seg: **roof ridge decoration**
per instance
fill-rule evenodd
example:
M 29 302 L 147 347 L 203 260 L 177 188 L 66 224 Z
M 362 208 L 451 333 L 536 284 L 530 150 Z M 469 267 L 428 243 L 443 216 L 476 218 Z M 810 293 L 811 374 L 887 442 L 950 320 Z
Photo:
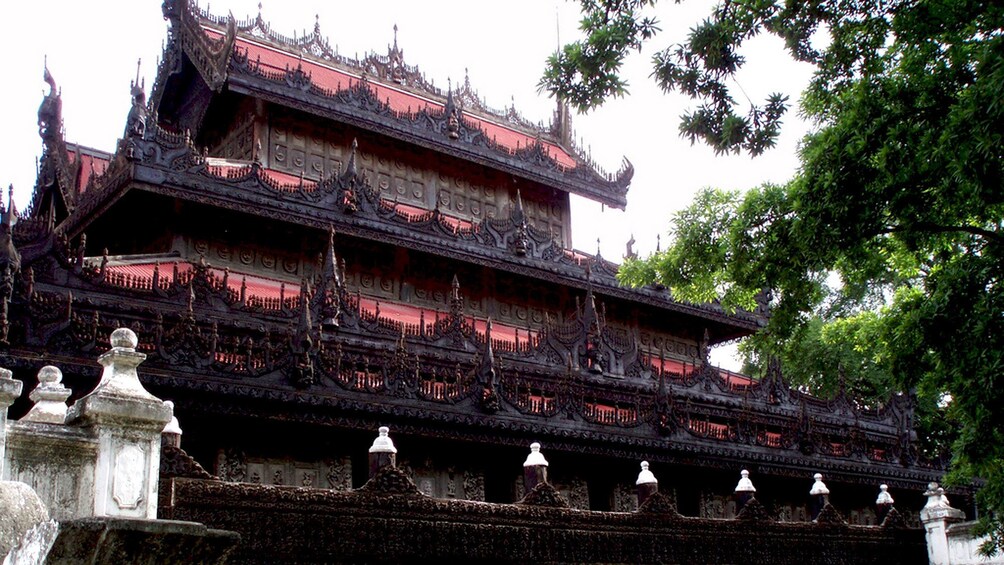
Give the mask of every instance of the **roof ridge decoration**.
M 257 16 L 234 21 L 236 31 L 277 45 L 295 50 L 300 54 L 307 55 L 332 63 L 445 100 L 450 89 L 445 92 L 427 79 L 417 65 L 409 65 L 404 60 L 404 50 L 399 47 L 397 39 L 398 27 L 395 23 L 393 27 L 393 43 L 388 45 L 386 56 L 371 51 L 361 58 L 342 56 L 321 31 L 319 16 L 315 14 L 315 23 L 311 32 L 298 35 L 288 36 L 275 31 L 262 15 L 262 4 L 259 2 Z M 483 114 L 499 119 L 504 123 L 534 131 L 551 132 L 542 122 L 535 123 L 520 114 L 513 103 L 509 106 L 501 109 L 490 106 L 471 85 L 468 71 L 466 67 L 463 85 L 454 91 L 459 105 L 462 109 Z M 228 26 L 233 16 L 224 17 L 212 14 L 195 3 L 191 12 L 201 20 L 220 26 Z
M 377 114 L 395 118 L 414 128 L 425 129 L 439 119 L 449 118 L 445 108 L 449 98 L 454 98 L 457 111 L 453 117 L 469 131 L 457 136 L 467 143 L 500 152 L 506 161 L 513 157 L 536 168 L 556 171 L 582 185 L 570 190 L 621 209 L 626 205 L 626 195 L 634 170 L 626 157 L 617 172 L 609 173 L 576 144 L 571 133 L 569 112 L 560 101 L 550 124 L 533 123 L 519 114 L 514 105 L 501 110 L 489 107 L 472 87 L 467 72 L 462 85 L 455 90 L 451 87 L 445 92 L 426 79 L 419 69 L 404 62 L 404 52 L 395 38 L 386 55 L 367 54 L 362 59 L 340 55 L 322 34 L 318 17 L 312 31 L 290 37 L 275 32 L 261 15 L 241 20 L 213 15 L 188 0 L 167 0 L 164 5 L 165 18 L 181 22 L 177 30 L 172 26 L 172 38 L 180 32 L 182 47 L 195 50 L 190 58 L 211 87 L 218 90 L 226 79 L 228 57 L 232 55 L 230 71 L 254 75 L 290 86 L 306 93 L 347 102 L 345 90 L 357 88 L 361 80 L 372 78 L 380 87 L 400 90 L 405 95 L 417 97 L 415 108 L 391 108 L 389 103 L 370 93 L 371 103 L 363 106 Z M 287 63 L 287 69 L 266 69 L 259 59 L 234 47 L 238 35 L 250 37 L 300 60 Z M 337 88 L 333 90 L 319 85 L 302 66 L 324 65 L 335 71 L 358 75 L 358 79 L 349 78 L 349 89 Z M 480 126 L 481 121 L 511 130 L 514 134 L 528 138 L 525 144 L 517 140 L 514 147 L 503 144 Z M 203 27 L 221 35 L 213 41 L 199 30 Z M 177 54 L 166 53 L 165 61 L 177 66 Z M 553 153 L 557 150 L 563 155 L 561 163 Z M 157 88 L 153 99 L 159 100 L 161 89 Z

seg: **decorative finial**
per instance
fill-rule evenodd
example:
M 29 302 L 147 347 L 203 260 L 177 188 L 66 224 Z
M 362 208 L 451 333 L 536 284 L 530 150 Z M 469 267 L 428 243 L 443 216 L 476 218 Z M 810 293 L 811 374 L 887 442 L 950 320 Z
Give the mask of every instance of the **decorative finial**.
M 653 473 L 649 469 L 649 462 L 643 460 L 640 464 L 641 470 L 636 481 L 636 485 L 651 484 L 657 484 L 658 482 Z
M 67 408 L 66 401 L 71 394 L 71 390 L 62 385 L 63 375 L 57 367 L 49 365 L 41 368 L 37 375 L 38 385 L 29 395 L 29 399 L 35 403 L 27 414 L 23 417 L 21 421 L 62 424 L 66 418 Z
M 876 500 L 876 505 L 887 504 L 893 504 L 894 502 L 893 498 L 888 492 L 888 485 L 882 483 L 879 488 L 880 488 L 880 492 Z
M 830 492 L 827 487 L 822 480 L 823 476 L 820 472 L 813 475 L 814 481 L 815 481 L 810 490 L 810 495 L 828 495 Z
M 752 482 L 749 478 L 750 472 L 744 468 L 741 472 L 741 478 L 733 492 L 740 493 L 752 493 L 757 492 Z
M 531 451 L 528 455 L 523 465 L 525 467 L 541 466 L 546 467 L 549 465 L 543 454 L 540 451 L 542 445 L 538 442 L 533 442 L 530 446 Z
M 369 453 L 392 453 L 396 454 L 397 450 L 392 440 L 389 436 L 389 427 L 385 426 L 382 426 L 377 429 L 379 434 L 369 449 Z
M 134 331 L 128 328 L 118 328 L 111 333 L 110 340 L 110 345 L 114 348 L 122 348 L 135 350 L 138 344 L 138 338 Z
M 164 428 L 161 433 L 164 434 L 171 434 L 179 436 L 183 433 L 178 420 L 176 416 L 174 416 L 174 402 L 168 400 L 164 401 L 164 405 L 170 409 L 172 414 L 171 420 Z

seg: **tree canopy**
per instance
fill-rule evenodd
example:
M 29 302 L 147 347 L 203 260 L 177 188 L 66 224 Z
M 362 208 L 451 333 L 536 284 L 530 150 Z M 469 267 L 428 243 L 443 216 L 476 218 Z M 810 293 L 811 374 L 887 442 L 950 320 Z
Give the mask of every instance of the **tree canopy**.
M 957 481 L 979 476 L 985 483 L 976 496 L 984 528 L 997 548 L 1004 545 L 1004 69 L 1004 4 L 991 0 L 729 0 L 719 5 L 678 44 L 667 46 L 653 57 L 653 78 L 666 92 L 679 91 L 697 101 L 697 108 L 681 116 L 680 133 L 689 140 L 706 142 L 717 152 L 761 153 L 773 144 L 789 102 L 784 94 L 774 94 L 759 104 L 743 105 L 733 93 L 735 75 L 745 62 L 740 52 L 744 41 L 764 32 L 781 38 L 792 58 L 815 65 L 815 75 L 800 100 L 801 111 L 817 125 L 800 146 L 801 171 L 784 186 L 763 186 L 744 193 L 710 188 L 672 219 L 670 247 L 647 258 L 627 261 L 620 272 L 621 281 L 637 285 L 658 282 L 669 287 L 677 298 L 692 301 L 719 299 L 728 307 L 752 307 L 757 293 L 770 289 L 773 312 L 766 330 L 745 345 L 751 361 L 780 354 L 803 381 L 823 394 L 843 382 L 867 402 L 894 388 L 916 391 L 923 410 L 941 405 L 957 432 L 952 447 L 952 469 Z M 585 111 L 609 98 L 626 94 L 626 84 L 618 74 L 625 57 L 645 42 L 659 40 L 653 0 L 581 0 L 585 39 L 565 46 L 550 59 L 540 86 Z M 924 431 L 934 437 L 946 437 L 945 419 Z

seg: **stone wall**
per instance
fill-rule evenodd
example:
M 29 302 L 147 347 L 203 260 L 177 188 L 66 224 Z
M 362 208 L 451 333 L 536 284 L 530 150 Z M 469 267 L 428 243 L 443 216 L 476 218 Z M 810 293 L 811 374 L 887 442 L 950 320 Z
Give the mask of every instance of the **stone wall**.
M 680 517 L 667 496 L 656 494 L 637 512 L 591 512 L 570 508 L 549 483 L 540 484 L 520 504 L 493 504 L 425 497 L 401 469 L 386 467 L 361 489 L 349 492 L 283 486 L 238 484 L 210 480 L 168 479 L 161 486 L 171 491 L 170 501 L 162 502 L 161 513 L 167 518 L 205 522 L 208 526 L 238 531 L 243 541 L 232 558 L 239 563 L 268 563 L 282 561 L 340 563 L 583 563 L 735 563 L 766 564 L 843 563 L 868 564 L 922 563 L 927 559 L 923 530 L 904 528 L 901 520 L 887 520 L 885 527 L 848 526 L 832 509 L 814 523 L 780 523 L 767 518 L 764 512 L 748 511 L 733 520 Z

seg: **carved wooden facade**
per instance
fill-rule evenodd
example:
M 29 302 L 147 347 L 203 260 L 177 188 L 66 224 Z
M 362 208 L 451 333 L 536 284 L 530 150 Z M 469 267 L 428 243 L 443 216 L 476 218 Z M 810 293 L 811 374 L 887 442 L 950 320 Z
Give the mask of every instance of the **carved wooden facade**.
M 59 94 L 53 86 L 38 112 L 45 152 L 32 205 L 22 218 L 4 213 L 0 295 L 0 362 L 29 379 L 44 351 L 84 382 L 97 374 L 90 361 L 112 328 L 131 327 L 148 357 L 145 383 L 162 397 L 173 398 L 208 467 L 231 479 L 346 487 L 356 472 L 343 451 L 305 456 L 281 454 L 282 445 L 239 445 L 239 431 L 217 436 L 213 422 L 275 421 L 299 430 L 368 430 L 389 422 L 397 434 L 434 441 L 436 454 L 457 445 L 520 446 L 539 438 L 552 451 L 609 459 L 660 461 L 690 469 L 751 467 L 764 476 L 806 478 L 821 468 L 831 480 L 870 489 L 879 482 L 917 491 L 941 471 L 916 456 L 910 398 L 897 394 L 880 410 L 859 409 L 845 396 L 823 401 L 787 387 L 777 365 L 759 381 L 716 370 L 706 359 L 709 346 L 756 332 L 766 311 L 727 314 L 718 305 L 679 303 L 663 288 L 628 289 L 617 284 L 613 262 L 569 249 L 569 193 L 623 207 L 632 169 L 606 176 L 571 145 L 566 111 L 547 129 L 533 126 L 511 111 L 493 112 L 483 106 L 468 84 L 444 94 L 426 82 L 395 45 L 387 55 L 351 61 L 333 53 L 319 32 L 294 40 L 281 37 L 259 18 L 245 22 L 216 18 L 178 0 L 163 5 L 172 28 L 150 103 L 136 84 L 125 133 L 113 155 L 92 152 L 89 170 L 62 137 Z M 437 495 L 484 499 L 489 462 L 415 462 L 419 486 L 428 467 L 428 489 Z M 588 507 L 585 478 L 567 476 L 568 495 Z

